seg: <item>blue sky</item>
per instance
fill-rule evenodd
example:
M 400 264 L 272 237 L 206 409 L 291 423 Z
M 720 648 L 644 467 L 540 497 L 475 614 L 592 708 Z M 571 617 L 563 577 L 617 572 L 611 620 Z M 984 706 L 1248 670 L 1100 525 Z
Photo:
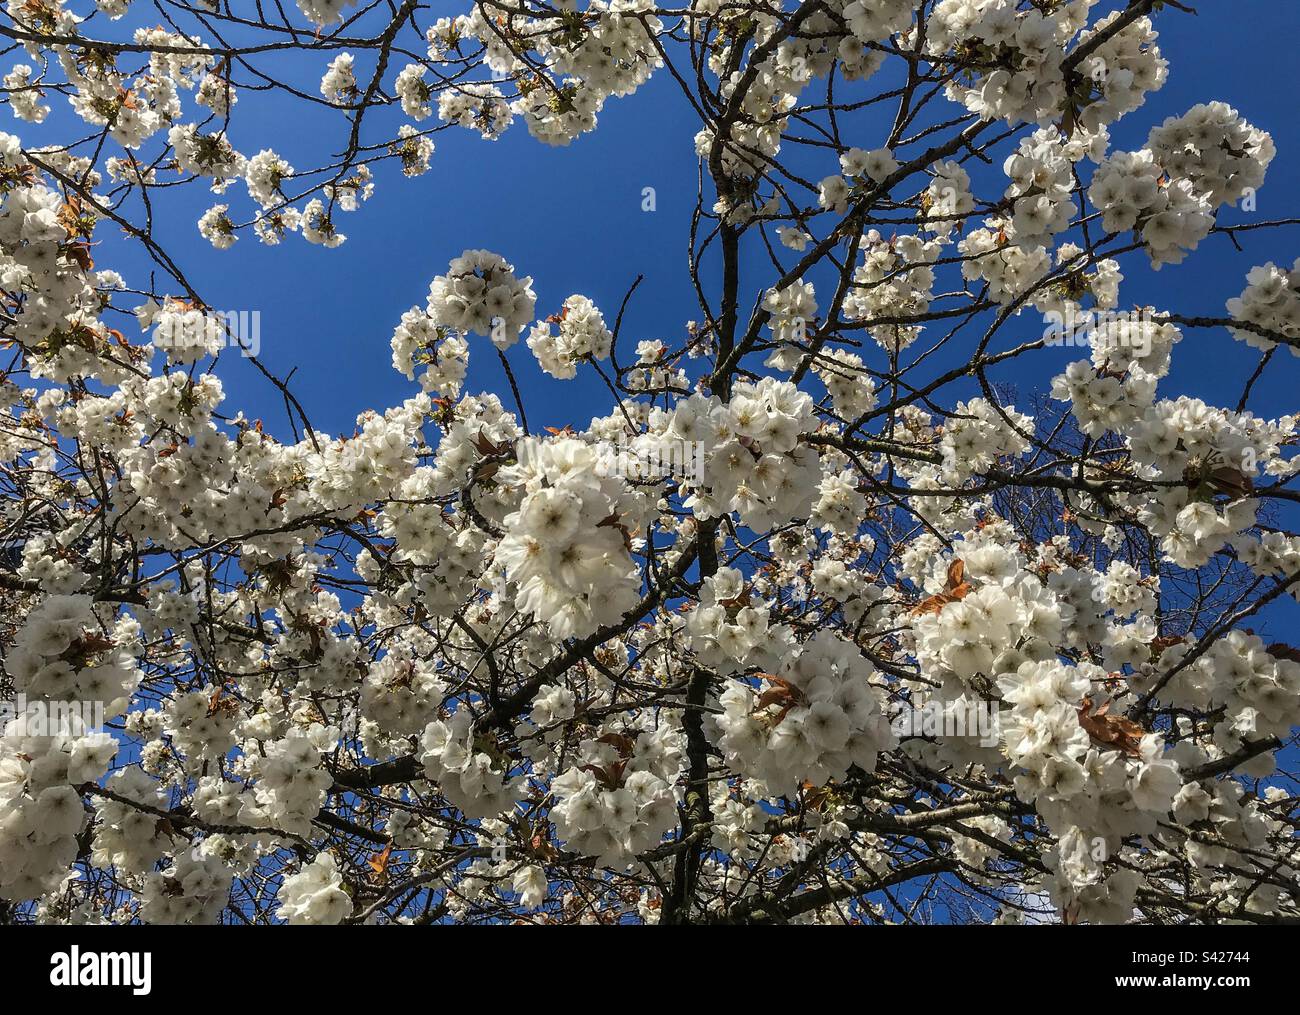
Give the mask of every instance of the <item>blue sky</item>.
M 571 292 L 595 299 L 611 323 L 625 291 L 639 273 L 646 278 L 627 310 L 620 347 L 624 364 L 641 338 L 680 342 L 687 321 L 701 316 L 688 278 L 685 252 L 698 170 L 691 143 L 699 123 L 668 72 L 660 71 L 632 97 L 607 102 L 596 131 L 561 149 L 539 144 L 519 122 L 494 143 L 460 127 L 439 131 L 429 173 L 406 180 L 394 162 L 377 166 L 375 195 L 356 213 L 337 215 L 348 242 L 330 251 L 291 236 L 278 247 L 265 247 L 248 233 L 228 252 L 215 251 L 197 234 L 196 220 L 212 203 L 230 201 L 235 218 L 246 219 L 252 207 L 240 183 L 219 199 L 198 183 L 154 194 L 155 234 L 214 308 L 261 311 L 262 360 L 281 377 L 294 370 L 293 387 L 319 431 L 351 434 L 358 412 L 395 405 L 417 388 L 390 367 L 389 337 L 402 312 L 425 301 L 429 283 L 462 249 L 483 247 L 500 253 L 534 279 L 539 317 L 554 312 Z M 1300 213 L 1300 138 L 1293 128 L 1295 68 L 1277 52 L 1277 42 L 1300 36 L 1300 5 L 1279 0 L 1244 0 L 1231 4 L 1203 3 L 1195 17 L 1167 7 L 1156 19 L 1171 70 L 1167 85 L 1112 130 L 1114 148 L 1140 148 L 1151 126 L 1202 101 L 1225 100 L 1275 137 L 1279 150 L 1254 214 L 1226 207 L 1219 220 L 1229 224 Z M 1243 254 L 1225 236 L 1210 236 L 1185 264 L 1153 274 L 1139 257 L 1126 258 L 1122 306 L 1145 305 L 1222 317 L 1224 300 L 1239 293 L 1251 265 L 1294 260 L 1298 230 L 1289 228 L 1242 234 Z M 326 163 L 343 145 L 349 128 L 341 114 L 280 94 L 243 92 L 235 111 L 232 141 L 247 155 L 270 146 L 301 169 Z M 1222 331 L 1187 330 L 1161 392 L 1190 394 L 1233 406 L 1259 355 Z M 582 424 L 610 409 L 607 390 L 588 367 L 569 383 L 546 377 L 522 342 L 509 352 L 533 426 Z M 228 394 L 225 412 L 265 418 L 269 430 L 289 437 L 280 394 L 237 356 L 226 355 L 218 368 Z M 1043 391 L 1079 350 L 1056 348 L 1019 358 L 991 375 L 1025 393 Z M 1250 407 L 1263 416 L 1296 411 L 1297 360 L 1280 351 L 1257 386 Z M 97 260 L 142 285 L 152 267 L 143 250 L 109 224 L 100 227 Z M 275 54 L 258 65 L 315 95 L 330 54 Z M 468 391 L 508 392 L 500 365 L 485 340 L 474 338 Z M 883 143 L 889 108 L 840 121 L 847 143 L 871 149 Z M 751 237 L 742 271 L 744 309 L 772 276 L 761 247 Z M 59 95 L 50 97 L 55 110 L 43 131 L 18 122 L 12 128 L 28 141 L 66 135 L 73 119 Z M 1042 318 L 1027 312 L 999 335 L 994 351 L 1042 334 Z M 385 141 L 404 119 L 395 109 L 369 113 L 362 143 Z M 829 159 L 796 154 L 799 167 L 814 181 L 834 170 Z M 136 11 L 121 22 L 95 25 L 101 37 L 127 38 Z M 1003 183 L 993 184 L 974 167 L 979 197 L 996 197 Z M 644 187 L 656 188 L 656 211 L 641 211 Z M 890 87 L 895 71 L 887 67 L 867 87 Z M 358 54 L 358 79 L 367 80 L 368 56 Z M 954 387 L 948 400 L 977 393 Z M 946 369 L 954 361 L 939 357 L 932 369 Z M 951 354 L 966 354 L 974 336 Z
M 403 310 L 424 304 L 429 283 L 464 248 L 496 250 L 534 279 L 540 314 L 555 312 L 566 295 L 581 292 L 596 301 L 611 321 L 628 286 L 639 273 L 647 276 L 626 314 L 622 343 L 624 363 L 640 338 L 680 340 L 686 320 L 700 317 L 686 270 L 686 236 L 696 191 L 695 115 L 667 72 L 659 72 L 636 95 L 607 102 L 596 131 L 561 149 L 538 144 L 520 122 L 494 143 L 459 128 L 439 131 L 430 172 L 407 180 L 391 162 L 377 168 L 376 194 L 358 212 L 337 217 L 349 240 L 338 250 L 323 250 L 293 236 L 277 247 L 265 247 L 249 234 L 227 252 L 214 251 L 196 234 L 195 221 L 217 199 L 198 184 L 155 196 L 159 238 L 214 307 L 261 310 L 263 360 L 282 376 L 295 367 L 294 387 L 320 430 L 350 433 L 357 412 L 400 402 L 415 387 L 390 368 L 388 339 Z M 1300 137 L 1293 137 L 1295 68 L 1277 54 L 1277 41 L 1300 35 L 1300 5 L 1276 0 L 1243 0 L 1232 4 L 1203 3 L 1196 18 L 1168 8 L 1158 16 L 1161 46 L 1172 65 L 1168 84 L 1112 130 L 1114 147 L 1139 148 L 1151 126 L 1204 100 L 1225 100 L 1274 136 L 1280 149 L 1254 215 L 1227 208 L 1220 221 L 1231 223 L 1300 212 Z M 1152 274 L 1131 257 L 1122 301 L 1222 316 L 1224 300 L 1239 293 L 1251 265 L 1295 258 L 1297 229 L 1247 233 L 1240 255 L 1225 236 L 1210 237 L 1186 263 Z M 282 95 L 244 93 L 235 111 L 233 141 L 247 155 L 269 146 L 302 169 L 341 149 L 347 130 L 341 115 Z M 1256 353 L 1220 332 L 1190 332 L 1175 352 L 1173 372 L 1161 389 L 1232 403 L 1256 363 Z M 604 386 L 589 370 L 570 383 L 547 378 L 522 343 L 509 353 L 535 424 L 581 423 L 609 408 Z M 219 371 L 230 395 L 227 403 L 280 429 L 284 413 L 278 394 L 249 367 L 226 356 Z M 1262 414 L 1292 411 L 1295 362 L 1280 354 L 1259 385 L 1252 407 Z M 1077 351 L 1055 348 L 996 374 L 1026 391 L 1044 388 Z M 103 227 L 99 261 L 137 280 L 149 268 L 144 252 Z M 329 57 L 316 54 L 260 63 L 288 75 L 313 93 Z M 501 369 L 488 348 L 474 341 L 468 390 L 504 390 Z M 846 140 L 869 149 L 884 141 L 878 117 L 846 121 Z M 363 142 L 387 138 L 400 117 L 388 109 L 368 120 Z M 1006 346 L 1042 331 L 1039 317 L 1028 314 L 999 340 Z M 751 291 L 771 278 L 757 246 L 749 249 Z M 233 216 L 246 217 L 249 204 L 238 183 L 230 192 Z M 642 187 L 656 189 L 657 211 L 641 211 Z M 815 164 L 817 179 L 833 170 L 823 156 Z

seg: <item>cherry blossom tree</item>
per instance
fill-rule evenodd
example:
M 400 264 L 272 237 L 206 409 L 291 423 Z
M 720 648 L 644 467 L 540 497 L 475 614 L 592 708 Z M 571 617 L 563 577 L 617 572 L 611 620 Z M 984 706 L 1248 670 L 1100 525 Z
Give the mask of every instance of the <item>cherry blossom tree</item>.
M 418 0 L 308 0 L 257 6 L 225 0 L 5 0 L 3 94 L 17 123 L 0 135 L 3 536 L 0 631 L 8 721 L 0 747 L 0 919 L 28 923 L 188 923 L 1295 922 L 1300 916 L 1288 743 L 1300 721 L 1300 650 L 1251 633 L 1270 615 L 1294 616 L 1299 577 L 1297 418 L 1255 415 L 1251 389 L 1300 351 L 1300 264 L 1254 266 L 1217 318 L 1179 313 L 1176 285 L 1159 304 L 1125 311 L 1124 272 L 1179 264 L 1300 219 L 1220 223 L 1224 208 L 1252 202 L 1276 153 L 1273 137 L 1213 97 L 1149 128 L 1138 151 L 1111 144 L 1110 127 L 1136 119 L 1169 72 L 1157 27 L 1188 12 L 1173 0 L 691 0 L 469 0 L 454 17 Z M 376 187 L 417 189 L 441 131 L 531 134 L 537 160 L 595 130 L 606 104 L 629 103 L 652 75 L 668 76 L 697 124 L 699 184 L 684 243 L 699 305 L 673 341 L 635 340 L 618 307 L 577 295 L 540 307 L 528 272 L 472 238 L 394 327 L 390 353 L 406 397 L 362 413 L 351 436 L 321 433 L 293 385 L 242 349 L 286 407 L 282 422 L 251 420 L 225 400 L 216 354 L 241 341 L 154 232 L 179 186 L 213 193 L 194 242 L 336 247 Z M 312 169 L 240 147 L 242 122 L 272 93 L 329 110 L 337 125 Z M 531 356 L 556 383 L 598 385 L 609 411 L 584 427 L 533 429 L 513 368 Z M 1255 368 L 1250 385 L 1212 406 L 1161 384 L 1190 332 Z M 103 232 L 125 233 L 155 269 L 132 278 L 96 261 Z M 510 390 L 478 394 L 466 386 L 471 358 L 503 363 Z M 1050 389 L 1013 393 L 1004 371 L 1029 359 L 1049 366 Z M 289 59 L 321 75 L 314 91 L 282 73 Z

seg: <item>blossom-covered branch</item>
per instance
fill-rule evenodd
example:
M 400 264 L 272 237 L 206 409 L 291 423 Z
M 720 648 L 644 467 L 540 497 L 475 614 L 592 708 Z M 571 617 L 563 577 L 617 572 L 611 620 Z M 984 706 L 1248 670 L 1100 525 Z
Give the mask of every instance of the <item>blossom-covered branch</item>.
M 7 0 L 2 94 L 19 128 L 0 134 L 0 398 L 1 596 L 0 919 L 21 922 L 561 923 L 924 922 L 935 908 L 969 922 L 1296 922 L 1295 782 L 1284 766 L 1300 714 L 1300 649 L 1253 633 L 1271 611 L 1294 611 L 1300 583 L 1296 416 L 1255 414 L 1252 388 L 1300 355 L 1300 265 L 1255 265 L 1212 317 L 1188 311 L 1174 285 L 1160 303 L 1122 311 L 1125 274 L 1162 269 L 1300 222 L 1225 223 L 1225 208 L 1252 206 L 1276 153 L 1274 137 L 1224 102 L 1207 101 L 1144 128 L 1137 151 L 1111 144 L 1117 120 L 1137 121 L 1169 72 L 1156 24 L 1187 15 L 1177 3 L 1080 0 L 701 0 L 669 8 L 644 0 L 467 0 L 465 14 L 438 17 L 425 3 L 305 0 L 250 16 L 222 0 L 144 6 L 144 0 Z M 343 225 L 382 187 L 417 189 L 441 131 L 526 132 L 546 146 L 582 144 L 609 103 L 629 103 L 652 75 L 666 76 L 697 123 L 698 195 L 683 237 L 697 307 L 674 339 L 630 341 L 624 315 L 642 280 L 613 308 L 579 293 L 542 307 L 528 272 L 472 238 L 393 327 L 389 357 L 409 389 L 397 405 L 363 411 L 347 437 L 313 427 L 310 401 L 209 304 L 185 251 L 158 239 L 179 187 L 215 195 L 195 231 L 219 250 L 263 242 L 291 260 L 304 240 L 349 256 Z M 311 169 L 251 143 L 246 115 L 274 94 L 334 118 Z M 1170 390 L 1170 365 L 1191 328 L 1254 373 L 1218 407 Z M 610 407 L 586 426 L 528 427 L 527 359 L 557 383 L 590 384 Z M 227 403 L 217 356 L 232 345 L 249 357 L 286 408 L 283 428 Z M 110 228 L 159 269 L 152 280 L 96 263 Z M 482 356 L 504 365 L 510 391 L 475 394 L 468 370 Z M 1043 391 L 1014 391 L 1008 370 L 1055 356 Z

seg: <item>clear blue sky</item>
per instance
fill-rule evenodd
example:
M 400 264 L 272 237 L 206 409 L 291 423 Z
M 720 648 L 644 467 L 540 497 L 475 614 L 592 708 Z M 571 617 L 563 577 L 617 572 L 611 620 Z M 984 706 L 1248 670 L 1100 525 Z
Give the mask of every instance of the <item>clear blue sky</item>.
M 261 310 L 263 360 L 282 375 L 296 366 L 294 386 L 321 430 L 350 433 L 358 411 L 395 404 L 415 388 L 389 365 L 388 337 L 404 309 L 424 303 L 429 283 L 462 249 L 481 247 L 499 252 L 534 279 L 540 313 L 551 313 L 570 292 L 588 294 L 612 318 L 627 287 L 639 272 L 647 276 L 624 321 L 624 362 L 640 338 L 680 339 L 685 322 L 699 316 L 683 256 L 697 179 L 691 140 L 699 125 L 668 73 L 660 72 L 634 96 L 607 102 L 597 130 L 560 149 L 539 144 L 519 122 L 496 143 L 459 128 L 439 132 L 430 172 L 407 180 L 393 163 L 378 167 L 375 195 L 358 212 L 337 217 L 349 240 L 339 249 L 323 250 L 293 236 L 278 247 L 265 247 L 249 234 L 227 252 L 214 251 L 197 235 L 195 220 L 216 198 L 198 184 L 155 196 L 159 237 L 214 307 Z M 1300 34 L 1300 4 L 1277 0 L 1200 3 L 1197 18 L 1168 8 L 1158 16 L 1160 43 L 1172 63 L 1168 84 L 1113 130 L 1115 147 L 1137 148 L 1152 124 L 1211 98 L 1226 101 L 1274 135 L 1279 148 L 1256 214 L 1271 218 L 1300 213 L 1300 137 L 1295 110 L 1296 62 L 1287 50 Z M 1224 236 L 1212 237 L 1184 265 L 1167 267 L 1156 277 L 1129 260 L 1123 300 L 1222 316 L 1224 300 L 1239 293 L 1250 266 L 1270 260 L 1291 262 L 1300 252 L 1300 229 L 1247 233 L 1241 255 Z M 301 168 L 341 149 L 346 130 L 341 115 L 278 95 L 245 93 L 236 110 L 233 140 L 246 155 L 269 146 Z M 1175 352 L 1173 373 L 1161 390 L 1233 402 L 1256 362 L 1256 354 L 1221 331 L 1190 333 Z M 547 378 L 521 342 L 510 354 L 536 424 L 575 422 L 609 410 L 607 392 L 589 370 L 570 383 Z M 246 365 L 224 356 L 220 371 L 230 396 L 227 408 L 241 407 L 279 429 L 284 414 L 278 395 Z M 1278 413 L 1300 408 L 1292 394 L 1300 363 L 1280 354 L 1259 386 L 1255 411 Z M 995 375 L 1026 390 L 1042 389 L 1078 351 L 1055 348 Z M 100 261 L 135 279 L 149 268 L 142 250 L 114 239 L 115 228 L 102 227 Z M 474 341 L 468 390 L 502 390 L 501 369 L 485 343 Z M 285 69 L 314 93 L 328 58 L 295 56 Z M 1009 329 L 1000 341 L 1009 344 L 1042 331 L 1038 315 L 1025 314 L 1023 329 Z M 362 139 L 377 142 L 400 119 L 384 110 Z M 860 120 L 861 135 L 846 140 L 869 149 L 884 139 Z M 233 215 L 250 210 L 241 184 L 230 192 Z M 656 187 L 657 212 L 641 212 L 641 190 Z M 769 277 L 762 256 L 752 258 L 754 289 Z M 1220 214 L 1225 223 L 1253 218 L 1231 207 Z M 832 171 L 822 158 L 817 178 Z
M 320 431 L 350 434 L 358 411 L 394 405 L 417 388 L 390 367 L 389 337 L 403 310 L 424 304 L 430 280 L 466 247 L 494 249 L 535 279 L 539 316 L 554 312 L 568 294 L 581 292 L 598 302 L 611 324 L 625 290 L 638 273 L 647 276 L 627 312 L 620 346 L 625 363 L 640 338 L 681 339 L 685 322 L 699 316 L 684 257 L 698 171 L 691 142 L 699 123 L 666 70 L 633 96 L 607 102 L 598 129 L 562 149 L 534 142 L 520 121 L 495 143 L 458 127 L 438 132 L 431 170 L 415 180 L 403 178 L 395 162 L 378 166 L 375 195 L 359 211 L 336 218 L 349 240 L 339 249 L 325 250 L 292 235 L 279 247 L 265 247 L 248 233 L 228 252 L 216 252 L 197 234 L 196 218 L 214 202 L 229 200 L 236 219 L 246 219 L 252 207 L 240 183 L 219 199 L 198 183 L 154 195 L 158 238 L 214 308 L 260 310 L 263 361 L 282 377 L 296 367 L 293 386 Z M 1138 148 L 1153 125 L 1202 101 L 1224 100 L 1274 135 L 1279 151 L 1254 214 L 1224 208 L 1219 221 L 1230 223 L 1300 214 L 1300 136 L 1295 113 L 1296 61 L 1288 49 L 1300 35 L 1300 5 L 1286 0 L 1207 1 L 1195 18 L 1168 7 L 1157 16 L 1161 47 L 1172 64 L 1168 84 L 1112 130 L 1114 148 Z M 1224 300 L 1241 292 L 1249 267 L 1270 260 L 1289 264 L 1300 251 L 1300 228 L 1245 233 L 1240 254 L 1224 236 L 1211 236 L 1187 262 L 1153 275 L 1136 257 L 1126 261 L 1122 302 L 1222 317 Z M 348 129 L 341 114 L 283 96 L 243 92 L 231 137 L 245 155 L 270 146 L 301 169 L 323 164 L 342 147 Z M 1161 390 L 1232 406 L 1259 355 L 1221 331 L 1188 331 Z M 522 342 L 509 352 L 534 426 L 584 423 L 610 409 L 607 391 L 587 367 L 570 383 L 545 377 Z M 278 392 L 236 356 L 226 355 L 219 370 L 229 396 L 224 410 L 265 417 L 269 430 L 289 436 Z M 1296 411 L 1300 361 L 1279 352 L 1257 388 L 1250 407 L 1263 416 Z M 992 376 L 1025 392 L 1042 391 L 1079 350 L 1057 348 L 1020 358 Z M 101 226 L 98 260 L 140 285 L 151 268 L 144 252 L 109 225 Z M 329 56 L 299 54 L 262 63 L 314 95 Z M 469 390 L 507 392 L 500 366 L 485 340 L 472 339 Z M 885 127 L 871 117 L 843 121 L 847 142 L 870 149 L 882 143 Z M 362 143 L 384 140 L 403 119 L 394 109 L 369 113 Z M 1026 312 L 993 346 L 1001 349 L 1042 333 L 1040 316 Z M 772 278 L 761 249 L 751 244 L 745 282 L 751 294 Z M 48 125 L 65 138 L 71 117 L 62 98 L 51 96 L 55 109 Z M 97 26 L 100 35 L 125 39 L 135 16 Z M 814 180 L 834 170 L 824 156 L 801 165 Z M 642 187 L 656 188 L 657 211 L 641 211 Z M 18 122 L 10 128 L 31 142 L 42 134 Z M 364 81 L 369 58 L 358 54 L 358 77 Z M 998 196 L 986 185 L 979 196 Z

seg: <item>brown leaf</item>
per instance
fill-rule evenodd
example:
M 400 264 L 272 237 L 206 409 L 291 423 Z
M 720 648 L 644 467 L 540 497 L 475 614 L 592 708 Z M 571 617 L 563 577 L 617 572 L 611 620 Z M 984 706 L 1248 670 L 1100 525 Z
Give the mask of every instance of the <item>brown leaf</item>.
M 804 802 L 806 810 L 821 811 L 829 800 L 829 791 L 824 787 L 817 787 L 805 780 L 802 785 L 804 792 Z
M 1277 642 L 1267 646 L 1266 651 L 1271 655 L 1279 659 L 1284 659 L 1300 663 L 1300 650 L 1285 643 Z
M 921 615 L 933 612 L 937 615 L 948 604 L 959 601 L 967 595 L 974 588 L 968 583 L 962 583 L 954 589 L 936 594 L 921 601 L 911 612 L 915 615 Z
M 94 266 L 94 262 L 87 244 L 73 244 L 68 247 L 67 251 L 67 255 L 79 265 L 83 271 L 91 271 Z
M 615 733 L 608 733 L 596 738 L 596 742 L 612 745 L 624 760 L 632 755 L 635 745 L 635 741 L 626 735 Z
M 777 686 L 764 691 L 756 700 L 755 709 L 760 710 L 774 704 L 785 704 L 792 698 L 789 689 L 785 687 Z
M 1166 650 L 1176 645 L 1181 644 L 1184 640 L 1183 636 L 1173 635 L 1159 636 L 1152 640 L 1150 647 L 1154 657 L 1158 657 Z
M 376 875 L 384 875 L 391 859 L 392 845 L 390 841 L 377 856 L 367 861 L 368 865 L 373 869 Z
M 764 673 L 758 673 L 759 677 L 765 679 L 771 686 L 758 697 L 755 707 L 755 711 L 761 711 L 770 705 L 777 704 L 783 707 L 782 720 L 789 708 L 803 701 L 803 696 L 799 689 L 785 680 L 772 674 Z
M 239 708 L 238 702 L 227 696 L 228 687 L 225 683 L 217 688 L 209 698 L 208 716 L 211 717 L 223 712 L 229 714 L 237 712 Z
M 923 600 L 911 611 L 913 615 L 921 615 L 929 613 L 939 613 L 948 604 L 961 600 L 973 590 L 973 586 L 964 579 L 964 561 L 958 558 L 949 566 L 946 586 L 944 590 Z
M 529 842 L 530 851 L 544 860 L 553 861 L 558 858 L 559 852 L 548 838 L 546 828 L 532 836 Z
M 606 767 L 591 765 L 580 766 L 580 770 L 589 772 L 594 775 L 605 789 L 615 789 L 621 784 L 623 772 L 626 766 L 626 761 L 617 761 Z
M 86 633 L 72 642 L 60 657 L 65 661 L 72 662 L 78 665 L 85 665 L 91 655 L 113 648 L 115 644 L 113 640 L 96 633 Z
M 474 444 L 477 450 L 482 454 L 486 456 L 492 456 L 499 455 L 508 448 L 508 444 L 504 442 L 500 444 L 495 443 L 487 436 L 485 428 L 480 428 L 480 432 L 474 440 Z
M 1078 720 L 1081 726 L 1095 742 L 1115 748 L 1130 756 L 1137 757 L 1140 753 L 1140 742 L 1146 731 L 1138 724 L 1125 718 L 1108 714 L 1111 703 L 1109 701 L 1095 712 L 1091 714 L 1092 702 L 1091 696 L 1085 696 L 1081 704 L 1078 713 Z

